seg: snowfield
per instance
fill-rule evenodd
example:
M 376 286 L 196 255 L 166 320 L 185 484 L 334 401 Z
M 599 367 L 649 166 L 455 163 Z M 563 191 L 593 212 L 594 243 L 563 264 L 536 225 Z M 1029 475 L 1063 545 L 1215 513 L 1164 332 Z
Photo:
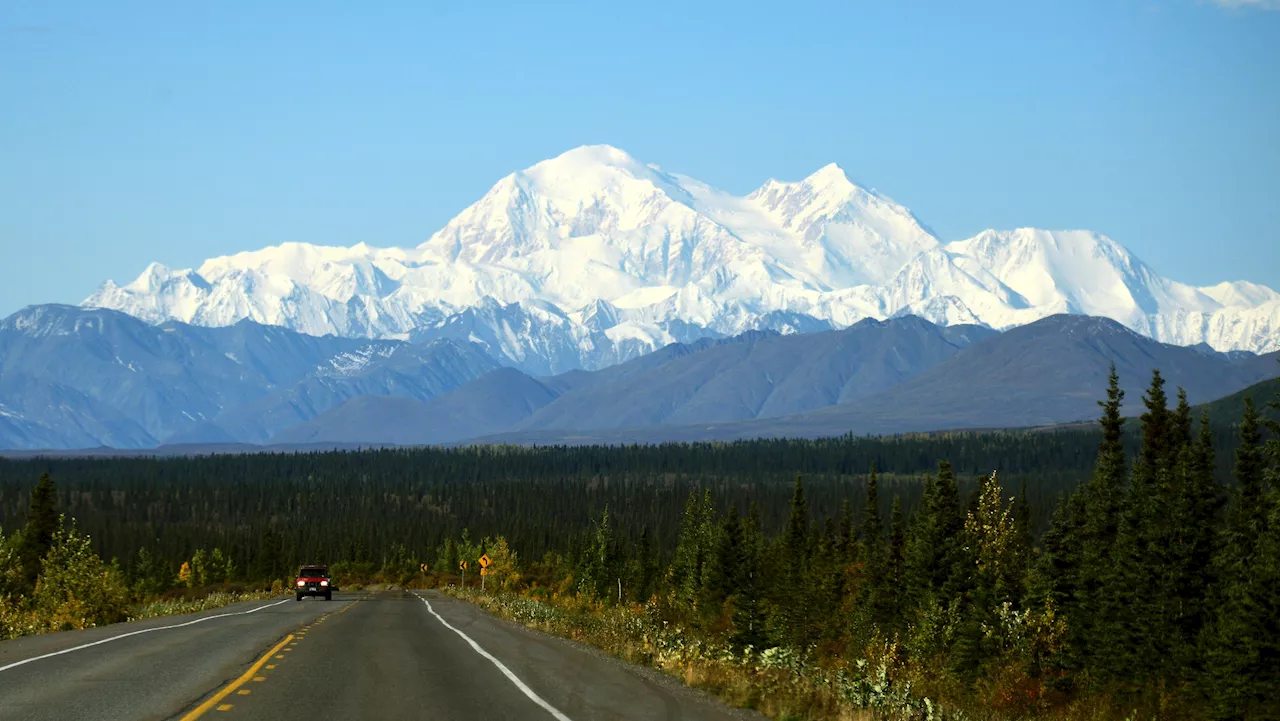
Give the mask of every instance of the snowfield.
M 1182 345 L 1205 343 L 1218 350 L 1280 350 L 1280 293 L 1242 280 L 1197 288 L 1162 278 L 1114 240 L 1088 230 L 988 230 L 970 238 L 944 244 L 903 207 L 880 193 L 854 185 L 837 165 L 828 165 L 798 183 L 772 180 L 742 198 L 688 177 L 664 172 L 610 146 L 585 146 L 502 178 L 481 198 L 416 248 L 330 247 L 293 243 L 208 260 L 196 269 L 173 270 L 154 263 L 127 286 L 108 281 L 81 305 L 117 309 L 155 324 L 174 319 L 198 325 L 227 326 L 246 318 L 311 334 L 374 338 L 473 338 L 501 361 L 536 372 L 602 368 L 672 342 L 767 328 L 786 333 L 845 327 L 861 319 L 916 314 L 938 324 L 975 323 L 1002 330 L 1061 312 L 1109 317 L 1154 339 Z

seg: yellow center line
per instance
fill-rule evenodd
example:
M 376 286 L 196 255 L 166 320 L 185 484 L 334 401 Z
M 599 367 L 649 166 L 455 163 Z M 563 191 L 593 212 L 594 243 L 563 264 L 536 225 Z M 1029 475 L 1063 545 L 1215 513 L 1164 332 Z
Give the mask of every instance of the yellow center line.
M 268 659 L 293 639 L 293 635 L 289 634 L 278 644 L 255 662 L 244 674 L 186 715 L 182 717 L 181 721 L 191 721 L 199 718 L 215 707 L 227 696 L 254 677 L 262 666 L 266 664 Z

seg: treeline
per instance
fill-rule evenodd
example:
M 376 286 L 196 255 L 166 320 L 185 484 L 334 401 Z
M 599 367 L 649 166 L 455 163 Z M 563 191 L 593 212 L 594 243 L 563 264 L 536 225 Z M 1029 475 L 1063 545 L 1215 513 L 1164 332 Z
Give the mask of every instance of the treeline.
M 773 532 L 785 525 L 790 485 L 796 473 L 805 475 L 813 515 L 836 520 L 847 502 L 857 513 L 866 503 L 867 469 L 879 467 L 882 493 L 901 496 L 905 513 L 911 514 L 923 493 L 923 474 L 945 458 L 956 468 L 962 494 L 970 494 L 981 476 L 999 467 L 1002 481 L 1013 492 L 1026 485 L 1034 529 L 1045 529 L 1054 497 L 1088 479 L 1098 441 L 1096 430 L 1030 433 L 961 433 L 893 438 L 846 437 L 814 441 L 764 440 L 730 443 L 616 447 L 495 447 L 181 457 L 0 459 L 0 524 L 12 528 L 24 522 L 29 491 L 42 472 L 57 480 L 57 509 L 74 517 L 105 559 L 115 558 L 132 574 L 141 550 L 175 568 L 198 551 L 219 548 L 237 560 L 239 576 L 257 581 L 285 577 L 300 563 L 346 561 L 378 565 L 394 543 L 420 556 L 468 528 L 478 536 L 502 534 L 528 555 L 580 546 L 585 528 L 607 507 L 614 509 L 618 533 L 635 542 L 643 535 L 666 559 L 675 549 L 685 500 L 692 491 L 712 490 L 718 510 L 757 502 L 764 531 Z M 1230 429 L 1215 429 L 1221 444 L 1235 443 Z M 1135 453 L 1141 440 L 1133 433 L 1122 441 Z

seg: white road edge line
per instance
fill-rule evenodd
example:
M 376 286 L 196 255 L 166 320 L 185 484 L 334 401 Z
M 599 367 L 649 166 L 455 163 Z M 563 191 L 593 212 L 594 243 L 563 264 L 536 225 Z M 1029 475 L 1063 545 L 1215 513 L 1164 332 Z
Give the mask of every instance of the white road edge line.
M 249 614 L 288 602 L 289 598 L 277 602 L 268 604 L 244 611 L 220 614 L 204 617 L 185 623 L 149 628 L 118 635 L 97 641 L 34 657 L 11 663 L 0 667 L 1 672 L 36 661 L 80 650 L 137 635 L 157 631 L 184 627 L 210 620 L 226 617 Z
M 415 593 L 433 615 L 446 627 L 459 635 L 478 653 L 491 662 L 520 690 L 529 698 L 548 712 L 559 721 L 572 721 L 571 719 L 545 701 L 524 683 L 500 661 L 486 651 L 476 642 L 459 629 L 453 626 L 437 613 L 426 598 Z

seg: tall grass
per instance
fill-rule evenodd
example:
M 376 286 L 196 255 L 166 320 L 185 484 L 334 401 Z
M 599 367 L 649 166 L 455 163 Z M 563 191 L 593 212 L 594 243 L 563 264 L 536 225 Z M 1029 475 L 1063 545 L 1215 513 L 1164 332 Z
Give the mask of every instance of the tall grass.
M 729 644 L 662 619 L 657 603 L 608 606 L 576 596 L 550 596 L 539 598 L 508 592 L 483 594 L 477 589 L 448 586 L 440 590 L 475 604 L 496 616 L 551 634 L 592 645 L 628 662 L 649 666 L 681 679 L 687 685 L 708 691 L 733 706 L 755 709 L 770 718 L 845 721 L 856 719 L 964 719 L 969 717 L 953 709 L 943 709 L 934 700 L 914 694 L 912 683 L 894 672 L 894 649 L 890 643 L 852 664 L 816 665 L 786 647 L 736 650 Z

